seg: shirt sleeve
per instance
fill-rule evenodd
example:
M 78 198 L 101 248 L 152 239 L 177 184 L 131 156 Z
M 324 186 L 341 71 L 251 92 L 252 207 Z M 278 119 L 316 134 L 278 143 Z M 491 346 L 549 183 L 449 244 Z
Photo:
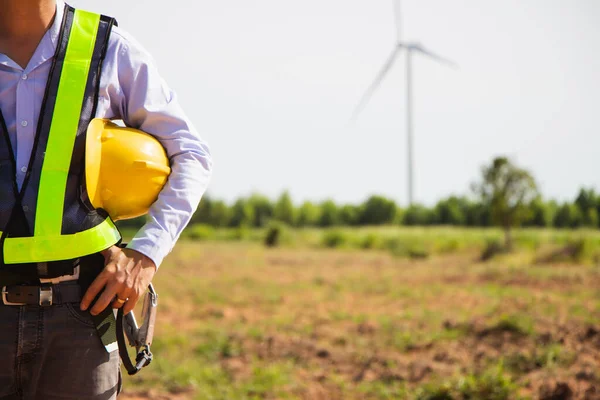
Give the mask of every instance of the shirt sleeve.
M 149 257 L 158 267 L 173 247 L 198 206 L 200 200 L 208 185 L 212 169 L 212 160 L 209 149 L 180 107 L 175 94 L 160 76 L 152 58 L 137 42 L 128 37 L 117 56 L 117 70 L 120 89 L 119 104 L 120 113 L 126 125 L 143 131 L 156 137 L 164 147 L 169 158 L 172 170 L 167 182 L 149 211 L 146 223 L 137 233 L 127 246 Z

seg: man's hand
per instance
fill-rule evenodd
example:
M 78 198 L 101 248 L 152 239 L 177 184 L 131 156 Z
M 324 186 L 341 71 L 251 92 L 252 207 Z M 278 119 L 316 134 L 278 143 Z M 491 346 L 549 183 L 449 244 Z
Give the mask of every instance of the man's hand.
M 138 300 L 146 291 L 156 271 L 156 266 L 150 258 L 132 249 L 121 249 L 115 245 L 101 252 L 105 259 L 105 268 L 96 278 L 85 293 L 80 306 L 81 310 L 86 310 L 97 295 L 104 289 L 101 295 L 89 312 L 93 315 L 97 315 L 112 303 L 113 308 L 123 307 L 124 314 L 129 313 L 135 306 Z M 121 304 L 117 299 L 127 300 Z

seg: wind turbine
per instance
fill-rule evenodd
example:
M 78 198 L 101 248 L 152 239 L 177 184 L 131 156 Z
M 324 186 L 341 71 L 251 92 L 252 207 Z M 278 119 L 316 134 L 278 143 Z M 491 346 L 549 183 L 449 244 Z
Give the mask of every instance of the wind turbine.
M 375 79 L 361 98 L 352 115 L 351 120 L 355 120 L 366 105 L 374 93 L 391 69 L 402 50 L 406 52 L 406 120 L 408 176 L 408 188 L 409 206 L 413 205 L 414 197 L 414 160 L 413 121 L 412 114 L 413 110 L 412 63 L 412 57 L 414 52 L 420 53 L 433 59 L 441 63 L 449 65 L 453 67 L 458 67 L 455 63 L 434 53 L 423 47 L 420 43 L 414 42 L 402 42 L 401 37 L 400 10 L 399 0 L 394 0 L 396 36 L 396 41 L 391 53 L 388 57 Z

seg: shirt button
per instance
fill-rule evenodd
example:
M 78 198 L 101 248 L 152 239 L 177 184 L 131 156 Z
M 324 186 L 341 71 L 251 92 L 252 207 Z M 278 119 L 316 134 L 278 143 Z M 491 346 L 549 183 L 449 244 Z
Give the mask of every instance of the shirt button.
M 28 78 L 27 74 L 23 74 L 22 77 L 23 80 L 27 80 Z
M 24 173 L 27 172 L 27 167 L 23 167 L 20 169 L 22 170 L 20 171 Z
M 23 211 L 28 212 L 29 210 L 28 206 L 23 206 Z
M 21 122 L 21 126 L 26 127 L 28 124 L 29 123 L 25 120 L 24 120 L 22 121 Z

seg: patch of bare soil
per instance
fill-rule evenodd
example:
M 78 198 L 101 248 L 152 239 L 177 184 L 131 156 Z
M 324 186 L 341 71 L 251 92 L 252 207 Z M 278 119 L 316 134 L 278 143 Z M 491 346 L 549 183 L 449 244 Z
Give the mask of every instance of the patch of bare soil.
M 531 336 L 507 326 L 484 326 L 478 320 L 460 327 L 447 320 L 440 329 L 464 329 L 467 333 L 463 338 L 450 342 L 425 344 L 411 347 L 406 352 L 396 352 L 373 348 L 371 355 L 356 351 L 349 346 L 341 345 L 325 345 L 316 337 L 289 337 L 281 335 L 272 335 L 261 341 L 237 337 L 231 337 L 243 350 L 239 355 L 221 358 L 222 366 L 236 379 L 245 379 L 250 375 L 253 356 L 266 362 L 273 361 L 292 360 L 298 369 L 298 376 L 302 382 L 302 387 L 297 389 L 295 394 L 307 399 L 340 399 L 341 393 L 331 377 L 342 377 L 344 381 L 354 383 L 379 381 L 384 383 L 403 382 L 413 387 L 428 382 L 449 379 L 458 374 L 480 369 L 502 358 L 510 361 L 505 366 L 508 370 L 512 369 L 519 377 L 517 382 L 522 389 L 521 394 L 544 400 L 591 399 L 600 399 L 600 375 L 597 367 L 600 363 L 600 331 L 591 326 L 548 326 L 542 334 Z M 569 355 L 567 359 L 559 359 L 559 355 L 539 355 L 542 348 L 552 343 L 561 343 Z M 377 328 L 364 323 L 357 326 L 360 335 L 370 335 Z M 548 363 L 554 363 L 555 367 L 548 368 Z M 554 361 L 543 357 L 557 357 Z

